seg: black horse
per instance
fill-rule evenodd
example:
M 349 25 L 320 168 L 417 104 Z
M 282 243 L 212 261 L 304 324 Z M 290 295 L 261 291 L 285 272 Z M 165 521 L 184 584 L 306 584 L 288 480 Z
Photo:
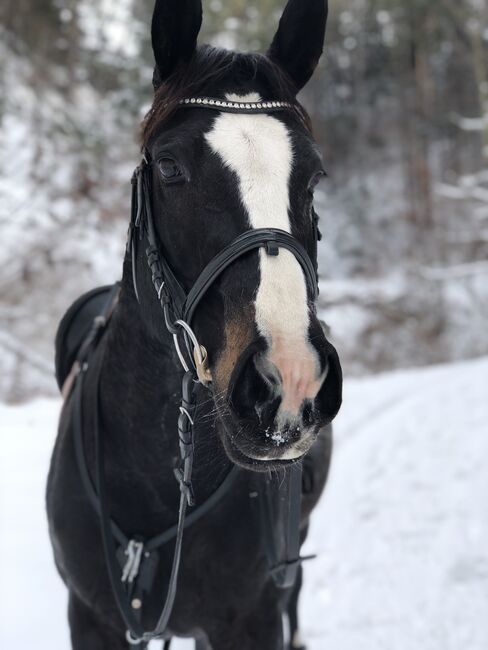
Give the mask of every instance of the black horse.
M 201 650 L 280 650 L 284 647 L 283 614 L 288 613 L 291 630 L 290 648 L 300 648 L 296 613 L 302 573 L 291 588 L 281 589 L 271 575 L 265 540 L 270 521 L 264 521 L 258 497 L 300 463 L 304 466 L 301 534 L 304 541 L 310 514 L 325 486 L 331 454 L 331 422 L 340 408 L 342 379 L 339 361 L 317 317 L 310 276 L 315 271 L 317 228 L 312 191 L 324 172 L 307 116 L 295 97 L 312 75 L 322 53 L 327 13 L 326 0 L 290 0 L 267 55 L 244 54 L 196 45 L 202 18 L 201 0 L 157 0 L 152 23 L 155 98 L 143 128 L 144 161 L 135 179 L 130 240 L 117 301 L 110 301 L 110 319 L 94 319 L 99 327 L 84 346 L 91 352 L 77 369 L 82 378 L 66 399 L 48 481 L 47 501 L 50 530 L 57 567 L 69 590 L 69 619 L 74 650 L 114 650 L 146 644 L 130 635 L 114 598 L 102 542 L 97 491 L 112 519 L 112 532 L 105 531 L 105 546 L 115 527 L 132 541 L 114 570 L 130 572 L 145 541 L 176 525 L 182 491 L 191 489 L 197 504 L 212 504 L 203 515 L 186 528 L 176 599 L 165 635 L 194 637 Z M 193 366 L 170 315 L 178 312 L 174 286 L 185 295 L 200 281 L 202 271 L 233 242 L 255 241 L 211 277 L 189 321 L 193 329 L 182 332 L 189 344 L 193 333 L 206 349 L 195 343 L 196 362 L 203 384 L 196 388 L 197 409 L 190 400 L 180 411 L 180 386 L 185 373 L 174 345 L 173 329 L 184 365 Z M 129 605 L 145 630 L 154 628 L 170 581 L 175 536 L 159 549 L 143 599 L 129 596 Z M 193 475 L 174 477 L 175 460 L 180 456 L 177 420 L 183 418 L 179 437 L 192 429 Z M 236 472 L 226 490 L 229 472 Z

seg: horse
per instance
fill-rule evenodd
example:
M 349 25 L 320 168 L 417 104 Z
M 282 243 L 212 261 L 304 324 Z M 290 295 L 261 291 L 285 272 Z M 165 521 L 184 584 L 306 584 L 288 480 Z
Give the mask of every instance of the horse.
M 143 161 L 134 175 L 130 229 L 121 282 L 113 288 L 95 291 L 79 300 L 57 332 L 57 366 L 66 392 L 47 484 L 47 513 L 56 566 L 69 592 L 68 616 L 73 650 L 120 650 L 131 647 L 146 648 L 151 639 L 163 640 L 167 649 L 173 636 L 194 638 L 197 650 L 283 650 L 287 636 L 284 623 L 288 618 L 290 630 L 286 648 L 302 648 L 296 607 L 302 583 L 301 558 L 288 556 L 279 544 L 297 539 L 297 548 L 305 540 L 312 512 L 326 484 L 332 449 L 331 424 L 341 406 L 342 376 L 339 359 L 316 312 L 318 219 L 313 206 L 313 190 L 324 174 L 323 163 L 311 131 L 310 119 L 296 97 L 312 76 L 323 51 L 328 8 L 325 0 L 289 0 L 267 54 L 242 53 L 196 44 L 202 21 L 202 0 L 156 0 L 151 31 L 154 58 L 154 102 L 142 125 Z M 286 577 L 278 578 L 269 562 L 275 551 Z

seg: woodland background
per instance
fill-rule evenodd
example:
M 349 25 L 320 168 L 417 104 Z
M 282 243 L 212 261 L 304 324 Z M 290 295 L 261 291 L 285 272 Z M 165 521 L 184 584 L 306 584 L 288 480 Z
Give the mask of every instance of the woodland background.
M 324 238 L 321 248 L 321 307 L 349 375 L 488 355 L 488 0 L 331 0 L 325 58 L 302 99 L 312 116 L 330 177 L 317 198 Z M 86 289 L 118 279 L 129 215 L 130 176 L 138 160 L 138 126 L 151 100 L 152 59 L 148 37 L 153 0 L 1 0 L 0 15 L 0 399 L 17 402 L 37 395 L 57 393 L 53 378 L 53 341 L 57 323 L 70 302 Z M 285 0 L 206 0 L 204 40 L 226 47 L 265 49 L 272 37 Z

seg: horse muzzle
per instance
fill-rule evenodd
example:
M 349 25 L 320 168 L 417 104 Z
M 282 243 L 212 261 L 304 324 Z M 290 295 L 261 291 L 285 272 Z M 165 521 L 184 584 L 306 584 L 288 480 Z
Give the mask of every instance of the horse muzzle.
M 336 417 L 342 402 L 342 371 L 337 352 L 327 339 L 321 328 L 319 334 L 315 333 L 313 347 L 319 362 L 311 365 L 309 359 L 297 358 L 292 353 L 288 355 L 274 351 L 262 338 L 252 344 L 241 355 L 235 367 L 228 389 L 228 411 L 224 421 L 227 436 L 230 440 L 229 450 L 238 452 L 252 462 L 277 463 L 298 460 L 307 453 L 321 430 Z

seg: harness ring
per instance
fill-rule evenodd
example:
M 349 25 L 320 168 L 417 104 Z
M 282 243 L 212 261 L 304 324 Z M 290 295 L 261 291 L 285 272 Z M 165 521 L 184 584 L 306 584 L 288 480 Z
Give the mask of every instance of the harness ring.
M 165 286 L 165 282 L 163 281 L 160 286 L 158 290 L 158 299 L 161 300 L 162 293 Z
M 128 629 L 126 632 L 126 639 L 129 644 L 133 646 L 139 645 L 144 642 L 144 639 L 140 638 L 136 638 L 132 636 L 132 632 Z
M 194 421 L 189 412 L 185 407 L 181 406 L 180 409 L 179 408 L 181 414 L 185 415 L 192 426 L 194 426 Z

